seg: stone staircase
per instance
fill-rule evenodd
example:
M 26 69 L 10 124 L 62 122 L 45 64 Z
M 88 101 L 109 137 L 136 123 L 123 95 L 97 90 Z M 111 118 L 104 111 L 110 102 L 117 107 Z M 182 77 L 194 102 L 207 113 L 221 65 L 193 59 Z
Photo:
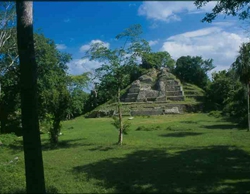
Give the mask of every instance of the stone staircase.
M 177 101 L 184 101 L 184 94 L 181 83 L 177 80 L 173 74 L 166 71 L 159 71 L 153 70 L 153 71 L 140 77 L 140 78 L 132 83 L 130 88 L 128 89 L 127 93 L 121 100 L 121 101 L 126 102 L 147 102 L 154 101 L 158 102 Z
M 132 83 L 132 84 L 127 93 L 127 94 L 124 99 L 121 99 L 122 101 L 127 102 L 136 102 L 137 100 L 138 95 L 140 91 L 140 85 L 136 82 Z
M 166 83 L 166 100 L 169 101 L 167 100 L 174 101 L 184 101 L 184 92 L 182 87 L 180 83 L 180 82 L 173 78 L 169 78 L 166 82 L 165 85 Z

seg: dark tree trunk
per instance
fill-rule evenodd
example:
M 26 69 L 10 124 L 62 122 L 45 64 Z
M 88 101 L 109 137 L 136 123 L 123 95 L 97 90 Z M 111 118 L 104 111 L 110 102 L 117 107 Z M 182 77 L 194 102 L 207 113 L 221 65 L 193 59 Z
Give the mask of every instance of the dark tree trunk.
M 6 129 L 7 119 L 8 118 L 6 114 L 4 113 L 6 112 L 2 112 L 1 115 L 1 132 L 2 134 L 6 133 Z
M 51 137 L 50 138 L 51 144 L 54 145 L 58 144 L 58 136 L 60 132 L 60 120 L 58 119 L 54 119 L 53 124 L 53 126 L 50 132 Z
M 26 187 L 27 193 L 45 193 L 45 187 L 44 174 L 40 135 L 39 128 L 37 108 L 37 98 L 36 94 L 37 90 L 37 67 L 35 59 L 34 43 L 33 32 L 33 1 L 16 1 L 17 25 L 17 31 L 18 51 L 19 55 L 21 76 L 20 75 L 21 89 L 21 102 L 22 120 L 23 136 L 23 140 L 25 163 Z

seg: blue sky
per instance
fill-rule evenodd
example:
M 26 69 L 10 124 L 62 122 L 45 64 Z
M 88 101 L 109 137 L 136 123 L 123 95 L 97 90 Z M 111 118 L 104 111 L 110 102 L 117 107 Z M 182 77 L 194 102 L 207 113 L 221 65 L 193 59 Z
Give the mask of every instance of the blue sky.
M 125 1 L 123 2 L 34 2 L 34 24 L 35 30 L 41 28 L 46 37 L 53 39 L 56 43 L 59 50 L 73 54 L 73 59 L 68 65 L 70 74 L 80 74 L 87 71 L 91 71 L 101 65 L 100 63 L 81 58 L 91 42 L 98 42 L 102 41 L 107 47 L 114 48 L 119 44 L 114 38 L 118 34 L 133 24 L 141 24 L 144 32 L 142 36 L 149 42 L 153 51 L 168 51 L 175 60 L 182 56 L 188 55 L 195 56 L 201 56 L 206 59 L 213 57 L 216 71 L 228 68 L 235 59 L 238 50 L 241 43 L 249 41 L 248 34 L 246 30 L 242 27 L 243 23 L 236 18 L 220 16 L 211 24 L 200 22 L 206 12 L 210 12 L 216 3 L 215 1 L 210 3 L 205 7 L 199 10 L 193 5 L 193 2 L 176 1 L 154 2 L 149 1 L 133 2 Z

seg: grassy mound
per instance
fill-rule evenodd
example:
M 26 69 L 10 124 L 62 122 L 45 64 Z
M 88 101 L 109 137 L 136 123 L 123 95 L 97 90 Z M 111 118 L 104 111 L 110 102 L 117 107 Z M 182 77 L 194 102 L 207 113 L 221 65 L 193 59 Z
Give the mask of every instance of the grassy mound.
M 197 86 L 192 84 L 186 83 L 182 83 L 185 96 L 185 101 L 202 101 L 205 95 L 205 91 Z

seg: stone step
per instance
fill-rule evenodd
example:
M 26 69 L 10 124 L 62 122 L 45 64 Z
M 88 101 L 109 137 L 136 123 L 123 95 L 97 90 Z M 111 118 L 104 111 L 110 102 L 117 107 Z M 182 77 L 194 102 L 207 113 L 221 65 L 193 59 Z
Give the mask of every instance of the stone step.
M 140 89 L 138 87 L 134 87 L 129 89 L 129 93 L 139 93 Z
M 183 92 L 179 90 L 180 91 L 168 91 L 166 92 L 166 96 L 182 96 L 183 94 Z
M 163 114 L 163 110 L 162 109 L 156 110 L 158 109 L 154 110 L 146 110 L 140 109 L 142 110 L 132 110 L 131 112 L 131 116 L 144 115 L 148 116 L 153 115 L 161 115 Z
M 132 98 L 125 98 L 124 101 L 127 102 L 136 102 L 136 99 L 138 99 L 134 97 Z
M 179 82 L 175 80 L 167 80 L 166 83 L 168 85 L 173 85 L 174 86 L 179 85 Z
M 168 107 L 160 107 L 157 109 L 144 109 L 146 108 L 131 110 L 131 116 L 141 115 L 148 116 L 153 115 L 157 115 L 174 114 L 179 114 L 183 113 L 183 109 L 182 107 L 180 108 L 177 106 L 173 106 L 175 107 L 166 108 Z
M 167 100 L 176 101 L 184 101 L 184 96 L 167 96 Z
M 167 91 L 181 91 L 181 88 L 183 88 L 179 85 L 175 86 L 167 85 L 166 88 Z
M 138 95 L 138 93 L 128 93 L 127 96 L 127 98 L 137 97 Z

